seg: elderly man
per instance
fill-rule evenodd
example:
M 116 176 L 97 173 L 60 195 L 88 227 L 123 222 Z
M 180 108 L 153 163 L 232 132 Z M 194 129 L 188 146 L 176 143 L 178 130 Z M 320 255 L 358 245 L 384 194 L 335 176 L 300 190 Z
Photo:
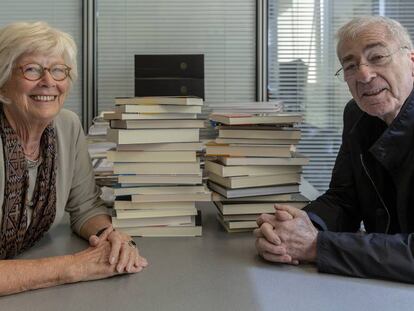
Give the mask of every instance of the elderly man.
M 353 98 L 345 107 L 342 144 L 337 157 L 329 190 L 301 211 L 289 206 L 276 206 L 275 215 L 261 215 L 257 221 L 260 228 L 255 230 L 257 252 L 268 261 L 295 264 L 302 262 L 316 262 L 319 271 L 361 277 L 382 278 L 414 283 L 414 176 L 414 54 L 409 34 L 398 22 L 384 17 L 368 16 L 351 20 L 338 31 L 337 55 L 342 66 L 335 75 L 346 82 Z M 365 223 L 366 234 L 358 233 L 361 221 Z

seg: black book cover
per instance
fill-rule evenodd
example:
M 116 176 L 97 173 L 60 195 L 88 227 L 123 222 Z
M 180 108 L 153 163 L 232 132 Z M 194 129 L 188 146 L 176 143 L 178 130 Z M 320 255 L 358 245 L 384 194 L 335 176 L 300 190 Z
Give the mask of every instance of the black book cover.
M 119 196 L 116 196 L 115 199 L 117 201 L 130 201 L 132 200 L 132 196 L 130 195 L 123 195 Z
M 204 99 L 204 79 L 180 78 L 135 78 L 135 96 L 139 97 L 142 96 L 194 96 L 199 97 Z
M 204 79 L 204 54 L 198 54 L 191 55 L 187 54 L 171 54 L 169 55 L 135 55 L 135 78 L 191 78 Z

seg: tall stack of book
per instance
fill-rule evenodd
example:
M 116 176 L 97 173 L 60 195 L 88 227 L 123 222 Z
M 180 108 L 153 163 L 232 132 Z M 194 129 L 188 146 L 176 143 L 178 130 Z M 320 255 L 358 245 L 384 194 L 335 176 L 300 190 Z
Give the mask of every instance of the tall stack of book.
M 117 143 L 116 149 L 107 153 L 108 160 L 113 162 L 113 169 L 118 178 L 118 183 L 114 190 L 115 197 L 113 222 L 114 228 L 121 228 L 125 232 L 133 236 L 198 236 L 202 234 L 201 219 L 201 214 L 195 207 L 195 201 L 211 201 L 211 193 L 202 183 L 202 175 L 199 158 L 196 153 L 202 150 L 202 145 L 199 140 L 199 131 L 204 125 L 204 120 L 197 120 L 197 113 L 201 112 L 203 102 L 201 98 L 187 97 L 137 97 L 133 98 L 116 98 L 114 112 L 104 114 L 104 118 L 110 121 L 110 128 L 107 135 L 108 140 Z
M 274 203 L 280 203 L 290 204 L 302 209 L 309 201 L 298 192 L 301 178 L 302 166 L 308 164 L 308 159 L 294 150 L 301 137 L 301 131 L 295 125 L 302 121 L 302 116 L 297 114 L 281 113 L 243 113 L 223 114 L 216 113 L 209 116 L 211 121 L 215 123 L 218 129 L 218 138 L 206 144 L 206 157 L 205 168 L 208 173 L 208 184 L 210 189 L 214 191 L 213 200 L 218 210 L 217 218 L 228 232 L 250 231 L 257 227 L 255 219 L 262 213 L 274 213 Z

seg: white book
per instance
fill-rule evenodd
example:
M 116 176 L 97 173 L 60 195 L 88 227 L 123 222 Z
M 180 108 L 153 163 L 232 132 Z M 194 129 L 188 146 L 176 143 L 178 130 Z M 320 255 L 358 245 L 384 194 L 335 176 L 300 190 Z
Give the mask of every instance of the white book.
M 198 114 L 172 113 L 130 113 L 112 112 L 108 112 L 103 114 L 103 118 L 106 120 L 142 120 L 140 119 L 147 120 L 151 120 L 172 119 L 196 119 Z
M 133 210 L 129 209 L 125 210 L 121 210 L 117 209 L 116 212 L 116 219 L 127 219 L 146 218 L 167 217 L 178 216 L 197 215 L 197 209 L 193 208 L 192 209 L 182 208 L 177 209 L 167 209 L 163 210 L 159 209 L 142 210 Z
M 210 189 L 218 193 L 228 199 L 249 197 L 258 196 L 270 195 L 291 193 L 295 193 L 299 191 L 299 184 L 298 184 L 271 186 L 256 187 L 236 189 L 229 189 L 218 184 L 210 181 L 208 181 L 208 185 Z
M 250 226 L 245 227 L 241 227 L 240 225 L 236 228 L 234 228 L 234 226 L 231 228 L 230 229 L 229 222 L 224 221 L 218 214 L 217 217 L 216 217 L 219 222 L 224 228 L 227 232 L 231 233 L 240 232 L 249 232 L 253 231 L 255 227 L 250 227 L 255 224 L 252 222 L 254 221 L 249 221 Z
M 275 207 L 276 202 L 268 203 L 252 202 L 254 203 L 233 203 L 219 202 L 215 202 L 216 207 L 217 207 L 221 214 L 226 215 L 230 215 L 253 214 L 261 214 L 265 213 L 274 214 L 275 210 L 274 205 Z M 290 202 L 285 204 L 292 206 L 296 208 L 301 209 L 306 206 L 310 202 Z
M 189 184 L 193 185 L 202 183 L 202 174 L 200 169 L 199 174 L 195 175 L 123 175 L 117 176 L 119 183 L 132 185 L 137 184 L 135 185 L 162 184 Z
M 112 150 L 107 152 L 107 160 L 114 162 L 152 162 L 196 162 L 197 160 L 196 151 L 114 151 Z
M 303 165 L 301 166 L 308 164 L 309 160 L 308 158 L 295 152 L 290 158 L 270 157 L 217 157 L 217 161 L 225 165 L 231 166 L 232 165 Z
M 228 227 L 230 230 L 235 229 L 254 229 L 258 227 L 256 221 L 229 221 L 225 223 L 227 223 Z
M 131 227 L 123 228 L 122 231 L 131 236 L 150 237 L 185 237 L 202 236 L 202 226 L 164 226 L 162 227 Z
M 220 216 L 225 222 L 232 221 L 256 221 L 257 219 L 261 214 L 246 214 L 228 215 L 222 215 L 219 211 L 218 216 Z
M 199 119 L 187 119 L 149 120 L 141 119 L 143 120 L 111 120 L 110 124 L 111 128 L 131 129 L 148 128 L 205 128 L 205 120 Z M 105 135 L 107 130 L 105 129 Z
M 233 113 L 236 111 L 243 111 L 248 110 L 254 113 L 270 112 L 279 113 L 283 110 L 283 103 L 280 101 L 273 101 L 267 102 L 235 102 L 231 103 L 227 102 L 223 103 L 207 103 L 206 106 L 213 109 L 213 113 Z
M 299 183 L 301 178 L 300 174 L 295 173 L 275 175 L 255 176 L 247 176 L 227 177 L 223 177 L 210 173 L 208 174 L 209 180 L 226 187 L 232 189 L 267 186 L 280 185 Z
M 119 105 L 115 106 L 115 112 L 120 113 L 181 113 L 186 114 L 191 113 L 189 114 L 201 113 L 201 106 L 194 106 L 172 105 L 133 105 L 128 104 L 124 105 Z
M 148 175 L 182 175 L 199 174 L 200 170 L 200 164 L 197 160 L 197 162 L 181 162 L 165 163 L 161 162 L 147 163 L 125 163 L 115 162 L 113 165 L 113 170 L 114 174 L 125 174 Z
M 114 195 L 118 196 L 122 195 L 145 194 L 184 194 L 193 193 L 191 194 L 200 193 L 204 193 L 209 191 L 203 184 L 199 186 L 163 186 L 141 187 L 124 187 L 126 188 L 120 187 L 114 188 Z
M 239 113 L 221 114 L 217 113 L 215 114 L 211 114 L 209 117 L 210 120 L 222 123 L 228 125 L 240 125 L 263 124 L 291 124 L 298 123 L 302 121 L 302 115 L 298 114 L 290 113 L 266 114 Z
M 189 216 L 185 215 L 185 216 L 158 217 L 145 218 L 127 219 L 119 219 L 116 217 L 112 217 L 112 225 L 116 228 L 134 227 L 157 226 L 169 226 L 192 225 L 194 222 L 194 216 Z
M 207 202 L 211 201 L 211 192 L 205 192 L 201 193 L 197 193 L 175 194 L 139 194 L 131 195 L 131 202 L 171 202 L 175 201 L 184 202 Z
M 198 97 L 190 96 L 144 96 L 142 97 L 116 97 L 114 102 L 118 105 L 176 105 L 199 105 L 199 106 L 203 105 L 203 99 Z
M 142 187 L 120 188 L 114 188 L 114 194 L 118 199 L 127 200 L 131 202 L 142 202 L 140 203 L 149 202 L 190 202 L 211 201 L 211 192 L 204 186 L 186 186 L 164 187 Z
M 212 142 L 206 144 L 206 156 L 225 156 L 238 157 L 242 156 L 271 157 L 291 157 L 291 152 L 294 151 L 294 146 L 288 145 L 219 145 Z
M 117 148 L 118 151 L 202 151 L 203 147 L 203 143 L 199 142 L 181 142 L 183 143 L 177 142 L 179 143 L 162 143 L 140 144 L 136 144 L 118 145 Z
M 299 193 L 294 193 L 267 195 L 252 196 L 239 198 L 226 198 L 218 193 L 216 192 L 212 192 L 212 201 L 220 201 L 224 203 L 239 203 L 241 202 L 246 203 L 251 202 L 266 203 L 264 202 L 271 203 L 275 203 L 275 202 L 283 204 L 288 204 L 291 202 L 307 202 L 312 201 L 307 197 Z M 301 184 L 299 188 L 301 188 L 303 181 L 303 177 L 301 180 Z
M 208 160 L 205 160 L 205 170 L 213 173 L 222 177 L 243 176 L 254 176 L 273 175 L 291 173 L 300 173 L 302 170 L 302 166 L 298 166 L 266 165 L 258 165 L 226 166 L 220 163 Z
M 195 142 L 199 141 L 199 129 L 154 129 L 150 130 L 144 129 L 133 130 L 113 129 L 109 129 L 107 136 L 108 140 L 119 144 L 134 144 L 157 143 L 187 142 Z
M 219 128 L 219 138 L 243 138 L 272 139 L 301 139 L 301 131 L 297 129 L 237 129 L 231 129 Z
M 245 138 L 247 139 L 241 138 L 216 138 L 215 141 L 216 144 L 239 144 L 260 145 L 295 145 L 299 143 L 299 140 L 291 139 L 251 139 Z
M 115 199 L 114 204 L 114 209 L 116 210 L 120 209 L 125 210 L 132 209 L 136 210 L 141 209 L 139 210 L 144 210 L 163 209 L 161 210 L 170 209 L 190 209 L 195 208 L 196 205 L 195 202 L 184 202 L 180 201 L 174 202 L 169 201 L 165 202 L 135 202 L 120 200 Z

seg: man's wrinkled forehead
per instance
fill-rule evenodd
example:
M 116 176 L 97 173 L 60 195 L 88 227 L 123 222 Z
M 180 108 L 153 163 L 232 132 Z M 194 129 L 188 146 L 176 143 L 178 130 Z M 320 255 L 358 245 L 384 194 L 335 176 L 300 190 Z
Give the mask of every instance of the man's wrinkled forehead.
M 383 26 L 377 27 L 369 27 L 364 29 L 360 31 L 354 36 L 349 36 L 341 39 L 338 43 L 337 50 L 337 54 L 338 58 L 341 63 L 355 57 L 357 58 L 373 49 L 380 48 L 384 48 L 388 49 L 395 44 L 395 40 L 392 36 L 387 28 Z
M 381 41 L 379 42 L 372 42 L 368 43 L 364 46 L 362 48 L 360 51 L 359 55 L 353 51 L 345 51 L 344 54 L 339 55 L 339 61 L 342 63 L 349 61 L 356 60 L 354 59 L 359 59 L 361 55 L 365 55 L 369 53 L 370 51 L 375 50 L 385 50 L 389 48 L 389 44 L 385 42 Z

